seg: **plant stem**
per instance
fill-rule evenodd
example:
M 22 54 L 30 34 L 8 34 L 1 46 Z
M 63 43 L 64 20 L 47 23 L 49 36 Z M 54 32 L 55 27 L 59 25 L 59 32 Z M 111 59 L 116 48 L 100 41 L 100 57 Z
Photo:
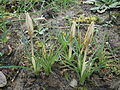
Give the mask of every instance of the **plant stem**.
M 36 71 L 36 63 L 34 57 L 34 49 L 33 44 L 33 40 L 32 36 L 30 36 L 31 46 L 31 51 L 32 55 L 31 59 L 32 57 L 32 62 L 35 73 Z
M 85 64 L 87 63 L 85 62 L 87 57 L 87 55 L 88 47 L 86 47 L 84 54 L 83 62 L 82 67 L 81 76 L 81 78 L 86 68 Z

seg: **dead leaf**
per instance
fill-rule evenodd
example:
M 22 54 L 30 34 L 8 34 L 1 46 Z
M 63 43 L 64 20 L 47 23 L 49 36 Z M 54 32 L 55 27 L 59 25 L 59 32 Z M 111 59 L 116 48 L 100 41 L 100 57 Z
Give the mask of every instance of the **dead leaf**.
M 29 14 L 30 13 L 26 13 L 26 24 L 28 32 L 28 33 L 31 37 L 33 34 L 33 22 Z

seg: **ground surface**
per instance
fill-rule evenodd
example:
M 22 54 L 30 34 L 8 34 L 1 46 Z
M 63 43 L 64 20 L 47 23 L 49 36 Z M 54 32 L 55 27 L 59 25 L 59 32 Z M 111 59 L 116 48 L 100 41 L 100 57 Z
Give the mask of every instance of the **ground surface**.
M 78 83 L 77 87 L 74 87 L 74 88 L 70 86 L 70 82 L 74 79 L 78 81 L 76 74 L 72 71 L 70 71 L 63 73 L 65 69 L 61 67 L 59 63 L 55 63 L 52 70 L 54 72 L 48 76 L 46 76 L 44 72 L 41 71 L 40 75 L 39 76 L 35 76 L 33 72 L 23 69 L 4 69 L 0 69 L 5 75 L 7 78 L 8 84 L 4 87 L 0 89 L 5 90 L 120 90 L 120 74 L 116 74 L 115 72 L 110 72 L 113 70 L 111 69 L 103 69 L 91 75 L 90 79 L 89 79 L 85 82 L 85 86 L 82 86 Z M 47 23 L 45 23 L 45 27 L 49 28 L 48 29 L 45 33 L 46 33 L 46 35 L 59 29 L 63 30 L 68 30 L 71 28 L 70 27 L 67 20 L 66 21 L 66 17 L 73 18 L 73 17 L 77 17 L 84 14 L 86 16 L 96 16 L 102 19 L 100 22 L 96 22 L 96 26 L 98 29 L 100 33 L 99 33 L 98 37 L 102 38 L 104 33 L 107 33 L 109 36 L 107 41 L 110 45 L 112 49 L 116 48 L 116 47 L 120 46 L 120 16 L 117 16 L 117 19 L 115 20 L 110 16 L 109 15 L 109 11 L 106 11 L 106 12 L 102 14 L 94 13 L 89 10 L 92 6 L 90 5 L 83 4 L 81 5 L 72 5 L 69 9 L 65 10 L 63 10 L 60 12 L 53 12 L 48 10 L 44 11 L 44 15 L 47 20 Z M 23 65 L 28 64 L 27 58 L 24 54 L 25 50 L 25 46 L 26 40 L 30 39 L 28 38 L 25 29 L 24 21 L 17 21 L 13 22 L 12 20 L 15 20 L 19 18 L 15 16 L 10 19 L 11 23 L 6 27 L 8 27 L 9 39 L 7 43 L 5 44 L 1 44 L 0 50 L 5 53 L 4 54 L 1 58 L 0 56 L 1 62 L 0 60 L 1 65 L 7 65 L 5 66 L 16 65 Z M 89 23 L 83 23 L 80 28 L 81 31 L 84 32 L 87 30 L 88 24 Z M 43 14 L 38 13 L 36 14 L 31 14 L 32 18 L 39 17 Z M 120 50 L 119 49 L 114 52 L 117 56 L 118 55 L 120 54 Z M 44 24 L 44 22 L 39 21 L 35 21 L 38 25 L 42 23 Z M 112 14 L 114 12 L 120 12 L 119 10 L 111 10 Z M 68 81 L 65 77 L 65 73 L 68 73 Z M 111 24 L 107 24 L 107 21 L 112 21 Z M 19 15 L 23 18 L 24 18 L 24 15 Z M 120 65 L 120 62 L 114 64 Z M 37 39 L 42 37 L 40 35 Z M 117 68 L 119 71 L 120 67 Z M 120 58 L 119 56 L 116 58 Z M 54 18 L 52 16 L 53 14 Z

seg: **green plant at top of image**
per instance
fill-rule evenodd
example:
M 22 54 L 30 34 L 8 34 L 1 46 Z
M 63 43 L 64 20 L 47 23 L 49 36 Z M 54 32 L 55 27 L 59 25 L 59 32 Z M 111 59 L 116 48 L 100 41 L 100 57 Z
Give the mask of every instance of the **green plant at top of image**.
M 106 10 L 114 8 L 120 8 L 120 1 L 118 0 L 87 0 L 87 3 L 95 3 L 95 5 L 96 7 L 89 9 L 95 11 L 96 11 L 100 13 L 104 13 Z
M 57 4 L 63 7 L 63 8 L 67 8 L 70 4 L 72 2 L 76 0 L 54 0 L 56 3 Z
M 5 7 L 1 7 L 7 12 L 14 13 L 22 13 L 34 10 L 34 9 L 37 4 L 41 4 L 44 0 L 1 0 L 0 3 L 1 4 Z M 41 8 L 41 7 L 40 6 L 40 8 Z
M 44 7 L 47 8 L 51 7 L 52 9 L 52 10 L 56 11 L 60 11 L 62 9 L 67 9 L 71 4 L 76 2 L 76 0 L 51 0 L 47 2 L 46 0 L 47 5 Z
M 1 7 L 0 11 L 1 9 L 7 11 L 5 12 L 15 13 L 19 13 L 30 12 L 34 10 L 41 10 L 41 8 L 48 8 L 46 9 L 51 8 L 55 11 L 59 11 L 61 8 L 65 8 L 64 9 L 68 7 L 69 7 L 69 5 L 73 2 L 75 2 L 75 0 L 1 0 L 0 3 L 1 4 L 3 5 L 1 6 L 0 7 Z

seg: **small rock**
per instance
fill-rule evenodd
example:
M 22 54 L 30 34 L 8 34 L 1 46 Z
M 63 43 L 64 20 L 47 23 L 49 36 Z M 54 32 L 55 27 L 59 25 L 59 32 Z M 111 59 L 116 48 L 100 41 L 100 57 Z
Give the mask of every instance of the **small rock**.
M 77 85 L 77 80 L 75 79 L 73 79 L 70 83 L 69 85 L 72 87 L 76 87 Z
M 4 74 L 0 71 L 0 87 L 3 87 L 7 84 L 7 80 Z
M 116 81 L 115 81 L 112 83 L 110 88 L 114 89 L 115 90 L 120 90 L 120 80 Z

